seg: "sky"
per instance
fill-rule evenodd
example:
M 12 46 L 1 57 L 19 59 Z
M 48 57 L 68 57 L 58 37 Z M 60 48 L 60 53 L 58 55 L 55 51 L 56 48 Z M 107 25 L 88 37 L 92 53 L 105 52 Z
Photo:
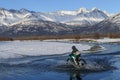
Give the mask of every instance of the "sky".
M 27 9 L 31 11 L 42 12 L 53 12 L 61 10 L 77 10 L 82 7 L 89 9 L 91 9 L 95 7 L 101 10 L 106 11 L 110 13 L 119 13 L 120 11 L 120 0 L 0 0 L 0 7 L 2 8 L 11 9 L 15 9 L 19 10 L 19 9 L 23 8 Z

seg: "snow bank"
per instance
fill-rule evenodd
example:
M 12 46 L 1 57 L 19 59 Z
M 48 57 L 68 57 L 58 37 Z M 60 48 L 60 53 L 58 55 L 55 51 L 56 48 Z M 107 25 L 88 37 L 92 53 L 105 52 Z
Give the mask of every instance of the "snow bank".
M 120 38 L 104 38 L 102 39 L 80 39 L 77 41 L 90 41 L 93 42 L 91 41 L 96 42 L 103 43 L 116 42 L 120 42 Z M 48 40 L 43 40 L 45 41 L 49 41 L 53 42 L 51 41 L 55 42 L 53 41 L 64 42 L 69 42 L 67 41 L 71 42 L 69 41 L 75 41 L 75 39 L 50 39 Z
M 113 39 L 109 38 L 105 38 L 101 39 L 98 39 L 95 41 L 104 43 L 109 42 L 120 42 L 120 38 Z
M 74 44 L 80 51 L 90 49 L 90 46 L 86 45 L 78 44 L 69 43 L 53 42 L 48 42 L 42 41 L 44 42 L 38 41 L 8 41 L 6 42 L 0 42 L 0 58 L 4 58 L 5 59 L 10 58 L 14 58 L 26 56 L 35 56 L 46 55 L 61 54 L 69 52 L 71 52 L 71 48 Z

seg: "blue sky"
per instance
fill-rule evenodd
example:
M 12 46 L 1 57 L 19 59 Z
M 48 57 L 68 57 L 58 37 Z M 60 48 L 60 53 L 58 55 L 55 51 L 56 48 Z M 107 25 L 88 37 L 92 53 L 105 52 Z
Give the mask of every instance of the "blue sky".
M 20 10 L 18 9 L 24 8 L 32 11 L 41 12 L 54 12 L 60 10 L 76 10 L 82 7 L 89 8 L 87 9 L 92 9 L 94 7 L 98 8 L 98 9 L 106 11 L 110 13 L 119 13 L 120 11 L 120 0 L 0 0 L 0 7 L 10 9 L 15 9 Z

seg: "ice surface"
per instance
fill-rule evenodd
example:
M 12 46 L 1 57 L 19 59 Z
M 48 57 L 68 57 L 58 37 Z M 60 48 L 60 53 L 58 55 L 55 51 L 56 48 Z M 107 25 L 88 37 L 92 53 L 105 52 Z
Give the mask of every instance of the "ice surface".
M 80 51 L 90 49 L 90 46 L 88 45 L 77 44 L 73 43 L 75 44 L 71 43 L 66 43 L 56 42 L 52 42 L 42 41 L 44 42 L 40 41 L 9 41 L 5 42 L 0 42 L 0 58 L 6 59 L 9 58 L 16 58 L 26 56 L 33 56 L 48 55 L 59 54 L 63 54 L 69 52 L 71 52 L 71 48 L 74 44 Z

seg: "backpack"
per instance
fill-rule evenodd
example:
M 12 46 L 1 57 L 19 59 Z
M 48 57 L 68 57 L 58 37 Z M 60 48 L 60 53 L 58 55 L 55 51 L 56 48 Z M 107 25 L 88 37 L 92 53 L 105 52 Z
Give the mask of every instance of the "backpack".
M 76 51 L 76 55 L 80 55 L 80 51 Z

